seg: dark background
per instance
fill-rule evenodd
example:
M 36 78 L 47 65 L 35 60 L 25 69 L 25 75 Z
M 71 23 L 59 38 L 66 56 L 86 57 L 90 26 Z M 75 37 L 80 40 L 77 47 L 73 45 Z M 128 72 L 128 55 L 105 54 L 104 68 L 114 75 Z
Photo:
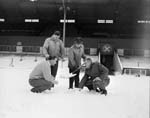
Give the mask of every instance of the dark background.
M 97 47 L 99 42 L 109 42 L 113 44 L 118 48 L 122 47 L 123 48 L 143 48 L 150 49 L 150 24 L 140 24 L 136 22 L 139 20 L 150 20 L 150 0 L 66 0 L 65 4 L 71 9 L 67 11 L 67 19 L 75 19 L 77 23 L 71 24 L 67 24 L 66 29 L 66 46 L 70 46 L 75 36 L 79 36 L 83 37 L 84 42 L 85 46 L 90 47 Z M 60 30 L 62 33 L 63 24 L 58 21 L 61 19 L 63 19 L 62 0 L 39 0 L 35 2 L 31 2 L 30 0 L 0 0 L 0 18 L 4 18 L 6 22 L 0 22 L 0 45 L 16 45 L 18 41 L 21 41 L 23 45 L 37 45 L 41 46 L 46 38 L 52 34 L 54 30 Z M 114 24 L 98 24 L 97 21 L 99 19 L 109 20 L 114 20 Z M 41 21 L 38 23 L 25 23 L 23 19 L 38 19 Z

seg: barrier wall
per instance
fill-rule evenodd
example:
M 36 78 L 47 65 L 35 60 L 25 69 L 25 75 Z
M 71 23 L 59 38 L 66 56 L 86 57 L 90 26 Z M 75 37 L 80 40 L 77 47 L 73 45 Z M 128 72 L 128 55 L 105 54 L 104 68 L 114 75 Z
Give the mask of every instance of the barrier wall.
M 123 56 L 139 56 L 146 57 L 150 57 L 150 48 L 149 50 L 147 49 L 117 49 L 117 51 L 118 55 Z
M 18 53 L 25 52 L 29 52 L 42 53 L 42 46 L 24 46 L 8 45 L 0 45 L 0 51 L 16 52 Z M 150 57 L 150 49 L 148 50 L 147 48 L 146 50 L 142 49 L 117 49 L 117 54 L 120 56 L 139 56 Z M 97 48 L 85 48 L 85 54 L 90 55 L 98 55 L 99 51 L 99 49 Z M 66 54 L 67 56 L 68 54 L 69 46 L 68 48 L 67 46 L 65 50 Z
M 142 76 L 150 76 L 150 69 L 144 68 L 123 68 L 123 74 L 131 75 Z
M 86 48 L 97 48 L 100 46 L 98 45 L 104 42 L 107 43 L 109 42 L 112 46 L 113 44 L 116 49 L 139 49 L 150 50 L 150 40 L 148 39 L 133 39 L 125 38 L 127 39 L 111 38 L 99 38 L 87 37 L 83 37 L 83 42 Z M 47 37 L 41 36 L 0 36 L 0 45 L 16 45 L 18 41 L 19 42 L 22 42 L 22 45 L 25 46 L 42 46 L 44 42 Z M 64 42 L 66 42 L 65 47 L 70 47 L 72 45 L 75 38 L 75 36 L 73 37 L 66 37 L 66 41 Z
M 35 53 L 39 54 L 43 54 L 43 47 L 41 46 L 22 46 L 8 45 L 0 45 L 0 53 L 5 52 L 10 53 L 14 53 L 12 52 L 20 54 L 19 53 L 21 54 L 22 53 L 33 53 L 37 54 Z M 97 49 L 95 48 L 85 48 L 85 54 L 88 55 L 97 55 Z M 65 51 L 66 57 L 68 55 L 69 47 L 67 47 L 66 46 Z
M 123 69 L 122 64 L 119 57 L 117 53 L 114 53 L 114 61 L 113 59 L 114 63 L 114 68 L 115 72 L 123 73 L 122 72 Z

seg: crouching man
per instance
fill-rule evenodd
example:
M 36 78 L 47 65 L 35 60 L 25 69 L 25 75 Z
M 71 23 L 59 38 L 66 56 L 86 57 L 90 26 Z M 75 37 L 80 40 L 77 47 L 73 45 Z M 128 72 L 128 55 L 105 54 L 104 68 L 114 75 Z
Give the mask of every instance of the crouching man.
M 108 76 L 108 69 L 103 65 L 97 62 L 93 63 L 91 59 L 89 58 L 87 58 L 85 64 L 86 67 L 84 68 L 86 68 L 84 77 L 82 79 L 79 85 L 80 90 L 83 89 L 84 86 L 88 88 L 91 92 L 91 90 L 95 90 L 95 91 L 105 95 L 107 95 L 106 85 L 107 87 L 110 81 L 110 78 Z
M 55 57 L 51 57 L 47 60 L 45 60 L 40 63 L 37 65 L 35 67 L 30 74 L 29 79 L 29 83 L 33 88 L 32 87 L 31 92 L 41 93 L 42 92 L 45 90 L 51 90 L 51 88 L 53 85 L 54 84 L 58 84 L 58 83 L 52 75 L 51 72 L 51 66 L 54 66 L 56 64 L 57 58 Z

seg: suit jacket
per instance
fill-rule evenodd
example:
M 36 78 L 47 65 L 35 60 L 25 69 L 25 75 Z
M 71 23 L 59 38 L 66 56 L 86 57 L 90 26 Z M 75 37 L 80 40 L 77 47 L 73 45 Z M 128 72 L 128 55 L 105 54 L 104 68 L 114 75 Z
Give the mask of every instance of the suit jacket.
M 47 55 L 54 57 L 54 56 L 58 58 L 61 57 L 63 58 L 65 55 L 65 50 L 63 42 L 59 39 L 55 39 L 52 37 L 50 37 L 46 39 L 43 46 L 43 52 L 44 56 L 49 56 Z
M 86 58 L 86 57 L 84 53 L 84 47 L 81 45 L 78 49 L 77 47 L 73 45 L 69 50 L 68 57 L 68 67 L 72 68 L 77 67 L 81 65 L 81 58 Z

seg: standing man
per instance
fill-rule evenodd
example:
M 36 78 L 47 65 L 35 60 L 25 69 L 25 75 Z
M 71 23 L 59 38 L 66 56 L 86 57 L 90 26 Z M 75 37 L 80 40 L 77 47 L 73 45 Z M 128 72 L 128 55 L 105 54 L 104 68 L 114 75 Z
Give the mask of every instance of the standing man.
M 91 92 L 91 90 L 95 90 L 95 91 L 105 95 L 107 95 L 106 85 L 107 87 L 110 82 L 110 78 L 108 76 L 109 71 L 108 70 L 105 66 L 97 62 L 93 63 L 91 59 L 89 58 L 87 58 L 86 60 L 85 67 L 86 65 L 85 69 L 86 68 L 84 77 L 82 79 L 79 86 L 80 90 L 83 89 L 84 86 L 88 88 Z
M 63 42 L 60 40 L 60 35 L 61 35 L 60 31 L 55 31 L 52 36 L 47 38 L 44 43 L 43 48 L 43 53 L 46 59 L 48 59 L 50 57 L 56 57 L 58 59 L 55 65 L 51 66 L 51 73 L 55 78 L 57 73 L 58 67 L 58 60 L 60 59 L 64 60 L 63 59 L 65 55 L 65 50 Z
M 54 66 L 56 64 L 57 58 L 53 57 L 54 58 L 48 58 L 47 62 L 46 60 L 45 60 L 40 63 L 37 65 L 35 67 L 30 74 L 29 79 L 29 83 L 33 88 L 32 87 L 31 92 L 41 93 L 42 92 L 45 90 L 49 89 L 50 90 L 53 85 L 54 84 L 58 84 L 57 80 L 56 82 L 54 77 L 55 76 L 51 75 L 51 70 L 50 66 Z
M 73 76 L 75 77 L 70 77 L 69 80 L 69 89 L 73 89 L 73 84 L 75 81 L 75 88 L 78 88 L 79 86 L 79 77 L 80 69 L 78 69 L 81 65 L 81 58 L 85 59 L 86 57 L 84 53 L 84 47 L 81 41 L 81 38 L 79 37 L 77 37 L 74 42 L 74 43 L 69 50 L 68 57 L 68 62 L 69 72 L 77 75 Z

